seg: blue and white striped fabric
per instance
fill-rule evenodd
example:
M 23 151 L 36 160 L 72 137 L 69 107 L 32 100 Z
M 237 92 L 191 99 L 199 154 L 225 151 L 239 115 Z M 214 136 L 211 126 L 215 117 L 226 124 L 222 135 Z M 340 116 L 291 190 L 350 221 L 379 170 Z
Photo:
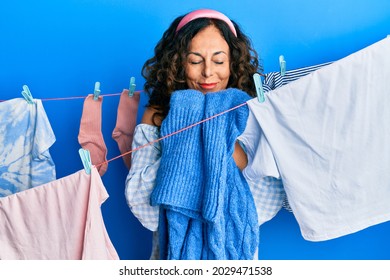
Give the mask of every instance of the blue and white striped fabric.
M 323 67 L 332 63 L 333 62 L 327 62 L 321 64 L 310 66 L 292 70 L 289 70 L 284 73 L 286 74 L 282 76 L 280 72 L 270 72 L 266 74 L 263 83 L 263 90 L 266 92 L 273 90 L 289 83 L 309 74 Z
M 0 150 L 0 197 L 4 197 L 21 191 L 47 183 L 56 180 L 55 166 L 48 149 L 55 143 L 55 137 L 41 102 L 41 100 L 35 99 L 33 104 L 28 104 L 24 98 L 16 98 L 0 103 L 0 142 L 2 146 Z

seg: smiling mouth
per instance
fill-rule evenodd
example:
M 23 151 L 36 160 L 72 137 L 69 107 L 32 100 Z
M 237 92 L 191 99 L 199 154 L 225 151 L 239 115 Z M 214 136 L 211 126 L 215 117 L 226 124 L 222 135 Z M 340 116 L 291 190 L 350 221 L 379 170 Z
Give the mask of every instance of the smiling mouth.
M 200 86 L 201 88 L 206 89 L 210 89 L 214 88 L 217 84 L 218 83 L 201 83 Z

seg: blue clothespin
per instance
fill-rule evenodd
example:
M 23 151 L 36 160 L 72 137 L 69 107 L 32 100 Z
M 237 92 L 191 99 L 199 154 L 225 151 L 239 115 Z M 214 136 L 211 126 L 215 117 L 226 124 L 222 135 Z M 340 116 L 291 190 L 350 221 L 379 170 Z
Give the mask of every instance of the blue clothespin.
M 286 62 L 283 55 L 280 55 L 279 58 L 280 70 L 281 76 L 284 76 L 286 71 Z
M 264 91 L 262 85 L 261 77 L 259 73 L 255 73 L 254 75 L 253 73 L 253 77 L 255 85 L 257 96 L 259 102 L 262 103 L 265 101 Z
M 26 100 L 28 104 L 34 104 L 33 99 L 33 97 L 27 85 L 23 85 L 23 91 L 21 92 L 23 96 Z
M 136 90 L 135 77 L 131 77 L 130 81 L 129 92 L 128 94 L 130 98 L 131 97 L 134 95 L 135 88 Z
M 92 164 L 89 150 L 87 150 L 80 148 L 79 150 L 79 154 L 85 170 L 87 174 L 91 174 L 91 172 Z
M 96 82 L 95 85 L 94 92 L 94 96 L 93 98 L 94 100 L 98 100 L 98 98 L 100 94 L 101 90 L 100 92 L 100 82 Z

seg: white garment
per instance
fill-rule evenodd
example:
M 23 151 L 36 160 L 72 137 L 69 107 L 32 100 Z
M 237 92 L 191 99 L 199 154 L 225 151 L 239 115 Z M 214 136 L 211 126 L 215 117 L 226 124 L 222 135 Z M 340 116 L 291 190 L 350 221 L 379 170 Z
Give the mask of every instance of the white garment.
M 256 98 L 247 102 L 251 112 L 252 127 L 261 133 L 245 142 L 246 147 L 253 152 L 252 169 L 245 170 L 246 176 L 254 179 L 263 176 L 271 176 L 282 179 L 290 204 L 305 239 L 313 241 L 327 240 L 349 234 L 373 225 L 390 220 L 390 38 L 387 38 L 289 84 L 267 93 L 265 103 L 259 103 Z

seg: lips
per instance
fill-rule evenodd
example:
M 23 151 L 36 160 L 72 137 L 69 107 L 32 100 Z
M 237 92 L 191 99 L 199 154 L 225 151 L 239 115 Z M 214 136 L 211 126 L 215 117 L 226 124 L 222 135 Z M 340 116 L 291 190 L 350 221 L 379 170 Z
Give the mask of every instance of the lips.
M 217 83 L 203 83 L 199 84 L 202 89 L 210 90 L 211 89 L 215 88 L 217 85 Z

